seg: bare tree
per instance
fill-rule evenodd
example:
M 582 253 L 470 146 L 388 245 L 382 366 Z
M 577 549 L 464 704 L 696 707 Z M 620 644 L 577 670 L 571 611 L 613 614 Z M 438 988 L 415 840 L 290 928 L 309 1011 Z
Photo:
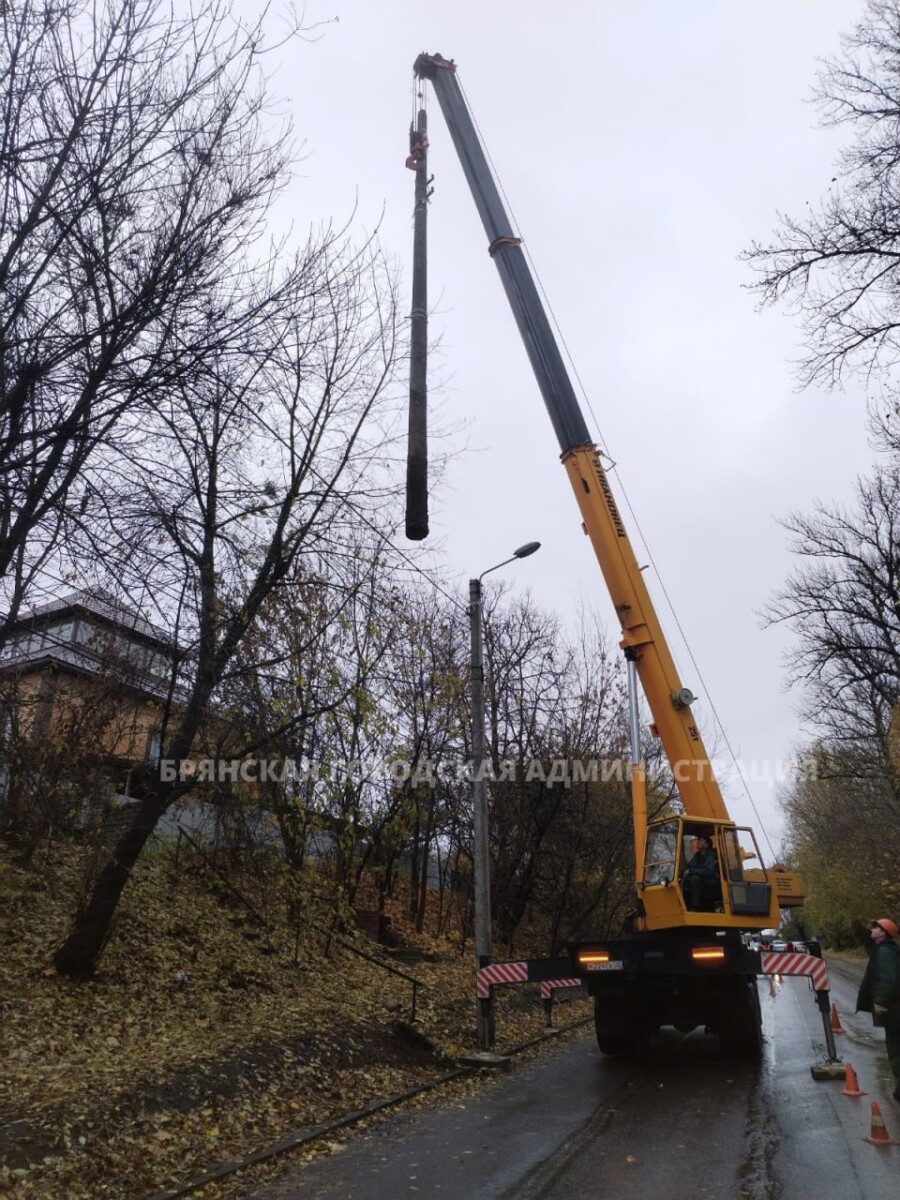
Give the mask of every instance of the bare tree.
M 620 865 L 630 854 L 630 811 L 627 788 L 570 782 L 576 767 L 592 774 L 622 758 L 626 742 L 622 681 L 598 625 L 583 613 L 578 647 L 569 643 L 554 619 L 536 609 L 527 598 L 488 606 L 484 641 L 490 754 L 497 779 L 492 785 L 492 896 L 499 938 L 509 944 L 528 910 L 533 907 L 547 917 L 549 942 L 556 944 L 592 914 L 617 911 L 622 895 Z M 513 778 L 503 778 L 502 762 L 514 763 Z
M 756 288 L 764 304 L 786 299 L 802 314 L 808 337 L 802 381 L 837 382 L 847 368 L 890 371 L 896 366 L 900 347 L 900 6 L 900 0 L 871 0 L 852 32 L 842 38 L 842 52 L 823 65 L 815 94 L 825 126 L 848 128 L 854 138 L 841 154 L 827 194 L 801 216 L 782 215 L 777 233 L 767 242 L 753 244 L 745 257 L 761 273 Z
M 224 300 L 236 253 L 244 256 L 265 231 L 263 218 L 274 192 L 286 181 L 290 154 L 287 131 L 268 113 L 259 60 L 264 48 L 262 17 L 244 28 L 231 14 L 229 0 L 201 0 L 180 15 L 162 0 L 111 0 L 107 4 L 21 0 L 0 6 L 0 349 L 0 574 L 11 622 L 40 569 L 51 560 L 72 525 L 87 530 L 114 505 L 105 452 L 123 436 L 148 431 L 150 402 L 158 403 L 225 342 L 240 339 L 253 306 L 228 307 Z
M 789 680 L 804 685 L 804 713 L 833 747 L 866 752 L 871 771 L 891 773 L 888 740 L 892 711 L 900 699 L 900 473 L 896 459 L 878 465 L 870 478 L 858 481 L 855 509 L 824 508 L 810 516 L 795 514 L 783 523 L 793 536 L 792 551 L 802 560 L 768 608 L 768 621 L 787 624 L 798 640 L 788 658 Z
M 873 418 L 874 442 L 888 454 L 867 478 L 859 480 L 851 508 L 823 507 L 811 514 L 794 514 L 784 522 L 800 562 L 767 610 L 769 621 L 786 623 L 798 640 L 788 659 L 789 681 L 803 686 L 802 712 L 819 735 L 810 755 L 818 774 L 789 788 L 784 803 L 792 824 L 792 851 L 814 885 L 813 911 L 834 928 L 847 924 L 839 915 L 866 894 L 900 812 L 900 782 L 888 735 L 900 696 L 900 452 L 895 403 Z M 833 384 L 854 369 L 894 391 L 900 336 L 900 1 L 870 0 L 837 55 L 823 64 L 815 94 L 824 126 L 847 131 L 848 137 L 825 195 L 801 216 L 784 216 L 770 241 L 753 245 L 745 257 L 760 274 L 755 286 L 765 305 L 785 300 L 802 316 L 808 340 L 801 381 Z
M 304 571 L 304 553 L 340 552 L 363 509 L 375 509 L 391 492 L 388 390 L 399 349 L 394 285 L 372 243 L 355 250 L 342 235 L 328 229 L 311 237 L 302 252 L 254 260 L 234 246 L 228 270 L 196 298 L 189 329 L 192 347 L 201 349 L 148 398 L 149 430 L 123 417 L 116 442 L 108 448 L 107 476 L 115 479 L 116 503 L 100 526 L 84 532 L 101 568 L 175 632 L 180 652 L 163 733 L 166 755 L 176 766 L 194 754 L 241 645 L 274 590 Z M 160 817 L 186 789 L 187 783 L 160 775 L 143 797 L 131 827 L 118 842 L 55 961 L 60 972 L 78 977 L 91 974 L 108 936 L 112 917 L 132 868 Z M 243 146 L 248 131 L 226 126 L 220 151 L 226 160 Z M 181 326 L 176 322 L 173 335 L 180 344 Z
M 265 601 L 258 622 L 244 639 L 231 665 L 221 693 L 230 720 L 225 734 L 233 754 L 236 747 L 251 755 L 262 752 L 281 765 L 263 777 L 249 802 L 265 806 L 275 819 L 284 859 L 294 874 L 303 871 L 316 815 L 316 766 L 327 752 L 322 721 L 346 700 L 349 687 L 341 672 L 343 658 L 339 646 L 339 630 L 347 628 L 358 591 L 372 576 L 354 555 L 348 563 L 312 553 L 304 555 L 303 571 L 287 578 Z M 244 732 L 243 747 L 235 737 L 235 730 Z
M 883 907 L 890 909 L 900 900 L 900 886 L 896 881 L 896 862 L 900 848 L 896 800 L 883 776 L 873 772 L 869 756 L 863 751 L 831 746 L 821 741 L 808 748 L 803 767 L 781 800 L 788 819 L 791 858 L 807 880 L 809 895 L 804 914 L 814 929 L 825 931 L 835 946 L 857 942 L 856 929 Z
M 448 601 L 434 590 L 408 589 L 398 610 L 400 625 L 387 662 L 386 703 L 394 726 L 395 754 L 409 764 L 409 772 L 397 789 L 402 801 L 391 846 L 398 858 L 408 853 L 409 883 L 409 913 L 419 931 L 424 928 L 429 884 L 434 885 L 436 860 L 446 846 L 450 809 L 459 814 L 458 768 L 463 762 L 461 731 L 464 714 L 465 671 L 468 663 L 469 649 L 464 607 Z

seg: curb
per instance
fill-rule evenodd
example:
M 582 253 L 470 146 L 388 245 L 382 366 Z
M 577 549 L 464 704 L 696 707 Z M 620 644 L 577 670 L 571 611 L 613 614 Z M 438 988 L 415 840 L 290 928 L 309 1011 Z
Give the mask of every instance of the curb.
M 465 1075 L 479 1071 L 475 1066 L 459 1066 L 411 1089 L 374 1102 L 362 1108 L 326 1123 L 297 1130 L 274 1143 L 242 1159 L 224 1162 L 213 1168 L 182 1183 L 144 1197 L 143 1200 L 177 1200 L 207 1185 L 252 1166 L 270 1160 L 337 1130 L 350 1126 L 370 1116 Z M 559 1027 L 547 1028 L 541 1034 L 503 1050 L 510 1057 L 538 1044 L 593 1022 L 594 1017 L 588 1016 Z

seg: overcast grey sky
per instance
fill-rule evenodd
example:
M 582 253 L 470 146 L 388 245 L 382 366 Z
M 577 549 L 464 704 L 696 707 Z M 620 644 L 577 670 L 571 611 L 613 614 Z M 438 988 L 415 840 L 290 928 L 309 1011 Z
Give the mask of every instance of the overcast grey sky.
M 833 175 L 836 135 L 821 131 L 809 97 L 818 58 L 838 50 L 838 37 L 864 9 L 859 0 L 707 0 L 562 0 L 554 5 L 534 0 L 307 0 L 306 21 L 328 21 L 315 44 L 292 43 L 282 52 L 273 87 L 288 96 L 306 155 L 288 199 L 297 226 L 356 210 L 360 229 L 382 220 L 382 243 L 410 272 L 413 174 L 404 168 L 412 100 L 412 61 L 423 50 L 455 58 L 472 110 L 589 398 L 588 425 L 609 449 L 733 748 L 747 762 L 785 758 L 801 733 L 780 660 L 790 638 L 781 630 L 762 630 L 757 615 L 792 565 L 778 515 L 850 497 L 854 478 L 870 465 L 862 390 L 796 392 L 791 363 L 799 355 L 800 328 L 784 310 L 758 315 L 738 253 L 772 230 L 777 209 L 798 213 L 822 194 Z M 434 97 L 429 103 L 430 169 L 436 177 L 430 215 L 430 334 L 441 341 L 431 365 L 433 421 L 463 425 L 445 484 L 432 495 L 432 529 L 460 586 L 528 539 L 544 543 L 539 555 L 507 569 L 506 577 L 568 620 L 585 601 L 618 629 L 557 454 L 556 443 Z M 685 683 L 695 691 L 708 742 L 714 737 L 708 697 L 688 657 L 654 578 L 649 579 Z M 782 829 L 770 782 L 750 784 L 773 842 Z M 727 788 L 733 817 L 757 825 L 741 787 Z M 629 516 L 639 560 L 647 557 Z

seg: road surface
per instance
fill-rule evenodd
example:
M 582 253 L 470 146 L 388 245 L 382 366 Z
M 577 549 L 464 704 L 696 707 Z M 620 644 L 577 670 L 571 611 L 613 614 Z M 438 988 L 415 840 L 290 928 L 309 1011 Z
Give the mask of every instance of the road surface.
M 855 1099 L 841 1095 L 842 1082 L 814 1082 L 808 1068 L 825 1056 L 822 1020 L 805 978 L 759 984 L 766 1041 L 763 1062 L 751 1064 L 722 1060 L 716 1038 L 696 1031 L 687 1037 L 665 1030 L 648 1056 L 635 1061 L 603 1059 L 589 1034 L 576 1038 L 539 1062 L 518 1063 L 462 1106 L 436 1102 L 434 1109 L 390 1117 L 356 1138 L 344 1149 L 305 1166 L 287 1165 L 281 1180 L 253 1193 L 253 1200 L 486 1200 L 647 1200 L 833 1200 L 897 1200 L 900 1195 L 900 1147 L 875 1147 L 862 1140 L 870 1131 L 870 1100 L 878 1100 L 889 1132 L 900 1140 L 900 1106 L 893 1100 L 881 1033 L 872 1029 L 869 1015 L 852 1013 L 861 968 L 830 962 L 832 994 L 847 1033 L 837 1037 L 839 1055 L 853 1065 L 867 1096 Z

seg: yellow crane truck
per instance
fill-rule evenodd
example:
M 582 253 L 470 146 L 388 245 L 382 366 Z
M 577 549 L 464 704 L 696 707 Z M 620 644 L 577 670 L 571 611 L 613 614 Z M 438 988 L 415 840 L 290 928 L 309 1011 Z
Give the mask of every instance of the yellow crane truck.
M 781 909 L 802 904 L 804 892 L 800 876 L 778 865 L 765 868 L 752 830 L 732 822 L 691 708 L 695 698 L 679 678 L 598 450 L 591 437 L 522 248 L 508 218 L 458 82 L 455 64 L 438 54 L 420 54 L 414 65 L 415 75 L 433 87 L 488 238 L 488 251 L 498 270 L 559 444 L 561 458 L 621 626 L 621 644 L 629 674 L 636 903 L 622 936 L 570 943 L 571 973 L 582 979 L 594 1000 L 599 1049 L 611 1056 L 635 1051 L 663 1024 L 686 1032 L 700 1025 L 719 1034 L 726 1050 L 752 1056 L 761 1052 L 761 1023 L 756 981 L 762 970 L 757 934 L 781 923 Z M 650 731 L 662 744 L 679 797 L 664 816 L 649 820 L 640 742 L 636 680 L 640 682 L 652 719 Z M 700 903 L 681 885 L 694 838 L 702 836 L 711 842 L 715 874 Z M 411 133 L 411 152 L 407 165 L 422 175 L 416 194 L 426 198 L 424 120 Z M 417 466 L 411 459 L 409 472 L 415 478 Z

